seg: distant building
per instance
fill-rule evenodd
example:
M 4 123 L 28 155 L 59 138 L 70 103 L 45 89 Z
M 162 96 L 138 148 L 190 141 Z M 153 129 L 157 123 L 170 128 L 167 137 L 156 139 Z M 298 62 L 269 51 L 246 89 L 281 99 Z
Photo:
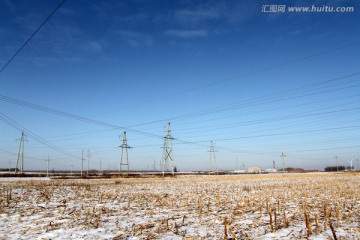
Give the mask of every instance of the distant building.
M 237 174 L 245 174 L 246 172 L 246 170 L 235 170 L 234 173 Z
M 266 169 L 265 172 L 268 173 L 277 173 L 277 170 L 272 168 L 273 169 Z
M 261 169 L 258 167 L 252 167 L 248 168 L 248 173 L 261 173 Z

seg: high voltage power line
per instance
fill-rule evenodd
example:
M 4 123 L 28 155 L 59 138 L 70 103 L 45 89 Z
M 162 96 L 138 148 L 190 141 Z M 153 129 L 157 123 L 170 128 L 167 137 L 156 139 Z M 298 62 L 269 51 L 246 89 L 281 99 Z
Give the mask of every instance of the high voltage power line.
M 191 117 L 207 115 L 220 112 L 232 110 L 240 108 L 258 106 L 256 105 L 265 104 L 287 100 L 310 96 L 319 94 L 332 92 L 334 91 L 343 90 L 355 87 L 360 86 L 360 84 L 354 84 L 350 86 L 343 87 L 335 89 L 325 90 L 320 87 L 315 90 L 319 90 L 318 92 L 312 93 L 308 91 L 313 91 L 315 89 L 306 90 L 309 92 L 303 91 L 310 87 L 321 85 L 349 78 L 360 75 L 360 72 L 349 74 L 338 77 L 303 86 L 290 89 L 269 94 L 261 97 L 250 99 L 245 102 L 237 102 L 217 107 L 214 107 L 203 110 L 193 112 L 171 117 L 164 119 L 157 120 L 144 123 L 135 124 L 128 127 L 135 127 L 147 125 L 155 123 L 163 122 L 167 120 L 173 120 L 185 118 L 191 118 Z M 355 79 L 347 83 L 358 82 L 360 79 Z M 275 99 L 270 99 L 273 97 Z M 1 94 L 0 99 L 1 101 Z
M 138 103 L 130 106 L 128 107 L 133 107 L 141 105 L 145 103 L 149 103 L 164 99 L 170 98 L 176 96 L 191 92 L 198 90 L 201 90 L 207 87 L 216 85 L 227 82 L 232 81 L 236 79 L 242 78 L 256 74 L 279 68 L 285 66 L 295 63 L 296 63 L 316 57 L 334 52 L 350 47 L 356 46 L 360 44 L 360 41 L 358 41 L 338 47 L 313 54 L 306 56 L 294 59 L 277 64 L 269 66 L 259 69 L 246 73 L 216 81 L 215 81 L 211 83 L 191 88 L 181 91 L 177 93 L 171 94 L 161 97 L 150 100 L 145 101 L 147 102 Z M 169 120 L 173 120 L 171 119 L 167 119 L 163 121 Z
M 70 154 L 54 145 L 45 140 L 38 136 L 34 133 L 21 125 L 9 117 L 4 114 L 0 112 L 0 121 L 1 121 L 7 124 L 20 132 L 25 131 L 27 135 L 36 141 L 58 152 L 70 157 L 75 158 L 79 158 L 75 156 L 71 154 Z
M 37 110 L 69 118 L 106 127 L 114 129 L 131 131 L 139 134 L 146 135 L 158 138 L 162 138 L 162 136 L 137 130 L 132 129 L 128 127 L 120 126 L 99 121 L 66 112 L 47 107 L 20 100 L 2 95 L 0 95 L 0 101 L 2 101 Z M 168 118 L 169 119 L 174 119 L 187 117 L 191 117 L 218 112 L 234 109 L 234 106 L 230 107 L 227 106 L 217 107 L 211 111 L 209 111 L 210 109 L 200 111 L 189 114 L 182 115 Z M 252 104 L 263 104 L 275 101 L 283 101 L 290 98 L 283 97 L 280 99 L 269 101 L 268 97 L 281 94 L 283 91 L 258 98 L 259 100 L 266 99 L 266 102 L 256 102 L 256 99 L 247 101 L 247 103 L 243 103 L 235 108 L 251 106 L 255 106 Z M 356 76 L 360 74 L 360 72 L 350 74 L 328 80 L 305 86 L 284 91 L 286 92 L 291 92 L 311 86 L 334 81 L 351 77 Z M 346 89 L 359 86 L 360 84 L 357 84 L 349 86 L 328 90 L 323 90 L 318 92 L 305 94 L 296 97 L 302 97 L 306 96 L 313 95 Z M 131 127 L 145 125 L 157 122 L 163 122 L 164 119 L 130 126 Z
M 356 73 L 308 85 L 271 94 L 257 98 L 251 99 L 245 102 L 237 102 L 225 105 L 201 110 L 168 118 L 124 127 L 88 118 L 24 101 L 0 95 L 0 101 L 6 102 L 44 112 L 100 126 L 110 129 L 100 131 L 121 130 L 125 130 L 145 136 L 152 137 L 159 139 L 164 138 L 160 135 L 141 131 L 131 128 L 177 119 L 192 119 L 201 116 L 228 111 L 265 104 L 294 99 L 353 88 L 358 87 L 360 84 L 353 84 L 349 86 L 342 86 L 334 89 L 332 88 L 343 83 L 337 83 L 338 80 L 356 76 L 360 73 Z M 355 112 L 360 108 L 339 109 L 332 111 L 318 112 L 328 108 L 322 108 L 300 113 L 270 118 L 260 119 L 246 122 L 225 124 L 214 126 L 207 126 L 204 128 L 197 128 L 197 131 L 191 131 L 197 135 L 203 131 L 216 130 L 237 127 L 256 124 L 269 123 L 275 121 L 304 118 L 308 117 L 328 115 L 336 113 Z M 178 95 L 234 80 L 281 67 L 333 52 L 360 44 L 360 41 L 328 50 L 320 52 L 263 68 L 253 71 L 200 86 L 190 88 L 184 91 L 154 99 L 147 102 L 155 101 L 159 99 L 169 98 Z M 220 138 L 215 141 L 225 141 L 241 139 L 295 134 L 350 129 L 358 129 L 359 125 L 352 125 L 333 128 L 312 129 L 297 131 L 291 131 L 274 134 L 269 134 L 246 136 L 235 138 Z M 26 130 L 29 136 L 38 142 L 45 146 L 68 156 L 72 156 L 60 148 L 51 144 L 34 133 L 26 129 L 18 123 L 2 113 L 0 113 L 0 120 L 18 131 Z M 0 74 L 4 70 L 51 17 L 61 6 L 66 1 L 63 0 L 57 7 L 3 67 L 0 71 Z M 180 144 L 192 145 L 206 147 L 203 143 L 208 141 L 186 141 L 179 139 L 173 139 Z M 347 84 L 354 83 L 360 80 L 356 79 L 345 83 Z M 322 87 L 323 85 L 336 82 L 334 85 Z M 318 88 L 307 89 L 315 86 L 321 86 Z M 67 136 L 76 136 L 75 133 Z M 93 131 L 89 133 L 94 133 L 99 131 Z M 151 147 L 156 145 L 147 145 Z M 0 149 L 2 152 L 6 150 Z
M 359 75 L 359 73 L 352 74 L 305 86 L 284 91 L 282 96 L 269 101 L 269 97 L 276 96 L 277 93 L 272 94 L 258 98 L 253 99 L 239 105 L 235 103 L 229 105 L 208 109 L 173 117 L 167 119 L 191 118 L 193 117 L 231 110 L 244 107 L 254 106 L 260 104 L 264 104 L 312 95 L 350 88 L 358 86 L 359 85 L 354 85 L 341 88 L 322 91 L 318 92 L 312 92 L 301 95 L 297 95 L 303 90 L 309 87 L 331 82 L 341 79 Z M 125 130 L 140 134 L 158 138 L 163 138 L 159 135 L 158 135 L 115 125 L 83 117 L 34 104 L 0 95 L 0 100 L 26 107 L 49 113 L 69 118 L 118 130 Z M 329 53 L 342 49 L 358 45 L 360 42 L 356 42 L 328 50 L 310 55 L 260 69 L 254 71 L 201 86 L 189 89 L 188 90 L 167 96 L 165 98 L 172 96 L 181 94 L 214 85 L 262 72 L 277 68 Z M 0 71 L 1 73 L 43 26 L 61 6 L 66 1 L 63 0 L 45 20 L 35 31 L 21 47 L 5 65 Z M 27 130 L 30 136 L 40 143 L 52 149 L 64 154 L 64 151 L 46 141 L 30 131 Z M 20 131 L 25 128 L 2 113 L 0 120 Z M 201 146 L 206 146 L 197 141 L 185 141 L 177 139 L 173 139 L 183 144 L 189 144 Z M 164 121 L 164 119 L 150 122 L 131 126 L 131 127 L 151 124 L 152 123 Z M 288 119 L 292 116 L 283 117 L 283 118 L 271 119 L 271 121 L 276 120 Z M 295 113 L 294 118 L 311 116 L 311 114 L 308 115 L 298 116 Z M 253 124 L 270 121 L 267 119 L 255 122 Z M 332 113 L 333 112 L 328 112 L 326 113 L 317 113 L 313 115 Z M 237 126 L 241 126 L 238 123 Z M 314 91 L 314 89 L 309 90 Z
M 54 114 L 65 117 L 72 118 L 77 120 L 91 123 L 103 126 L 110 127 L 114 129 L 126 129 L 130 131 L 154 137 L 161 138 L 161 136 L 153 134 L 146 133 L 141 131 L 130 129 L 102 122 L 86 118 L 72 114 L 45 107 L 27 102 L 15 99 L 0 95 L 0 100 L 16 104 L 21 106 L 28 107 L 38 110 Z M 289 116 L 276 119 L 272 119 L 262 120 L 263 122 L 286 119 L 302 117 L 306 117 L 306 114 L 302 116 L 298 114 L 293 115 L 295 116 Z M 192 144 L 194 145 L 205 146 L 198 141 L 184 141 L 177 139 L 179 143 L 188 144 Z M 307 116 L 325 114 L 342 111 L 346 110 L 336 110 L 338 111 L 309 114 Z M 348 75 L 338 78 L 334 78 L 336 79 L 345 78 L 359 74 L 357 73 L 355 74 Z M 329 91 L 333 91 L 338 90 L 344 88 L 340 88 L 336 89 L 328 90 Z M 349 110 L 359 110 L 356 108 L 354 109 L 346 109 Z M 259 123 L 259 121 L 249 124 Z M 318 92 L 311 94 L 320 94 Z M 15 129 L 19 130 L 22 128 L 17 128 Z M 324 82 L 330 82 L 328 80 Z M 312 111 L 317 111 L 316 109 Z M 4 118 L 1 119 L 4 121 Z M 240 124 L 236 124 L 239 126 Z M 352 86 L 347 86 L 350 87 Z
M 63 4 L 66 0 L 63 0 L 51 13 L 38 27 L 30 36 L 22 45 L 15 53 L 6 63 L 1 69 L 0 72 L 1 74 L 4 70 L 12 61 L 22 50 L 32 39 L 39 31 L 47 22 L 55 13 Z
M 146 135 L 162 139 L 162 136 L 154 134 L 136 130 L 127 128 L 128 127 L 124 127 L 95 120 L 77 115 L 61 111 L 51 108 L 46 107 L 17 99 L 4 96 L 5 95 L 0 95 L 0 101 L 4 101 L 10 103 L 25 107 L 44 112 L 64 117 L 69 118 L 76 120 L 93 124 L 105 127 L 120 130 L 126 129 L 125 130 L 129 131 L 143 135 Z

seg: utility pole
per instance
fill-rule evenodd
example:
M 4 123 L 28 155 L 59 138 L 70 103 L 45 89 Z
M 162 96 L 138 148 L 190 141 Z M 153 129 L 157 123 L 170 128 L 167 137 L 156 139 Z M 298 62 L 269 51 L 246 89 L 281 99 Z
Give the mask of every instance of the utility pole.
M 357 161 L 357 169 L 359 172 L 359 159 L 355 160 Z
M 87 154 L 87 175 L 89 175 L 89 164 L 91 155 L 90 150 L 91 149 L 88 149 Z
M 353 159 L 352 159 L 348 162 L 350 162 L 350 171 L 352 171 L 353 165 Z
M 282 158 L 282 172 L 284 175 L 284 165 L 286 156 L 283 152 L 280 157 Z
M 12 160 L 10 158 L 9 163 L 9 174 L 11 169 L 11 164 Z
M 212 166 L 213 164 L 215 167 L 215 172 L 217 169 L 216 160 L 215 156 L 215 152 L 213 142 L 212 140 L 210 143 L 210 166 L 209 175 L 211 174 Z
M 174 177 L 174 163 L 173 154 L 172 143 L 174 138 L 172 137 L 171 132 L 171 126 L 169 121 L 167 127 L 166 135 L 164 138 L 164 144 L 163 149 L 164 147 L 163 158 L 163 176 L 164 178 L 165 170 L 166 165 L 167 167 L 168 159 L 171 161 L 172 167 L 172 174 Z
M 23 173 L 24 173 L 24 147 L 25 137 L 26 137 L 22 131 L 21 135 L 19 147 L 18 153 L 17 162 L 15 170 L 15 175 L 17 172 L 18 167 L 20 167 L 20 172 Z
M 273 169 L 276 169 L 275 162 L 274 160 L 273 163 Z
M 47 163 L 47 178 L 49 175 L 49 164 L 50 160 L 49 155 L 47 160 L 45 160 Z
M 336 161 L 337 173 L 338 171 L 338 156 L 335 156 Z
M 101 157 L 100 160 L 100 174 L 101 172 L 101 167 L 102 169 L 101 162 Z
M 82 150 L 81 164 L 81 176 L 83 176 L 83 168 L 84 154 L 84 150 Z
M 119 174 L 123 173 L 122 172 L 122 165 L 127 165 L 127 174 L 129 174 L 129 166 L 128 153 L 128 149 L 132 148 L 127 144 L 126 133 L 126 132 L 125 130 L 123 134 L 122 145 L 120 145 L 121 149 L 122 149 L 121 152 L 120 163 L 119 170 Z M 124 150 L 125 148 L 126 156 L 126 163 L 123 163 L 123 158 Z

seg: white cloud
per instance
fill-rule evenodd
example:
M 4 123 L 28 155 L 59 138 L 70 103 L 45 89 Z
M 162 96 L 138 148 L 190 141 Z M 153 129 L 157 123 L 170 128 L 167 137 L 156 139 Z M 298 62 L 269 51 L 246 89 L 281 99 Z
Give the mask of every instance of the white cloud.
M 121 37 L 128 38 L 137 38 L 139 37 L 139 33 L 133 32 L 134 31 L 120 30 L 115 30 L 115 33 L 121 36 Z
M 198 23 L 209 20 L 216 19 L 220 17 L 220 15 L 216 9 L 212 8 L 213 9 L 197 9 L 195 10 L 187 9 L 176 11 L 174 14 L 174 19 L 178 22 L 184 24 L 191 24 Z
M 75 10 L 68 8 L 62 7 L 57 11 L 60 13 L 66 16 L 71 16 L 69 17 L 75 16 L 79 15 L 78 14 Z
M 82 50 L 84 50 L 88 52 L 94 53 L 98 53 L 102 52 L 103 48 L 103 45 L 100 43 L 96 41 L 90 40 L 92 41 L 89 41 L 85 42 L 82 46 Z
M 193 38 L 204 37 L 208 36 L 208 31 L 206 30 L 167 30 L 165 33 L 166 35 L 174 37 L 187 38 Z
M 225 23 L 232 24 L 237 24 L 242 22 L 252 17 L 256 13 L 260 12 L 258 4 L 257 2 L 252 0 L 236 1 L 219 1 L 215 0 L 213 1 L 209 1 L 197 5 L 193 3 L 193 6 L 177 10 L 172 13 L 173 20 L 178 23 L 182 25 L 192 25 L 190 26 L 198 25 L 207 24 L 212 21 L 221 21 Z
M 153 41 L 151 37 L 145 34 L 144 34 L 137 32 L 125 30 L 115 30 L 114 32 L 126 41 L 127 43 L 128 44 L 133 47 L 138 47 L 145 46 L 150 47 L 153 45 Z

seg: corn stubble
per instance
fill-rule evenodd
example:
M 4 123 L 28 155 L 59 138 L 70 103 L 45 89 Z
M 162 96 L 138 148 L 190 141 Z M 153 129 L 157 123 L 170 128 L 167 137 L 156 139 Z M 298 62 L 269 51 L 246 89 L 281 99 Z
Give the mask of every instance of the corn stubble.
M 359 225 L 354 225 L 360 216 L 360 174 L 295 174 L 289 175 L 201 176 L 182 176 L 172 179 L 139 179 L 83 180 L 20 181 L 14 182 L 0 180 L 2 186 L 0 196 L 0 215 L 2 220 L 15 217 L 18 223 L 29 222 L 33 223 L 26 229 L 18 229 L 13 225 L 4 230 L 5 236 L 11 236 L 14 232 L 32 237 L 59 229 L 88 230 L 101 228 L 114 239 L 123 239 L 127 236 L 134 236 L 140 239 L 157 239 L 167 236 L 177 236 L 184 239 L 253 239 L 272 233 L 275 240 L 277 232 L 288 228 L 288 238 L 307 238 L 331 230 L 331 239 L 343 239 L 337 236 L 337 229 L 341 228 L 355 236 L 360 236 Z

